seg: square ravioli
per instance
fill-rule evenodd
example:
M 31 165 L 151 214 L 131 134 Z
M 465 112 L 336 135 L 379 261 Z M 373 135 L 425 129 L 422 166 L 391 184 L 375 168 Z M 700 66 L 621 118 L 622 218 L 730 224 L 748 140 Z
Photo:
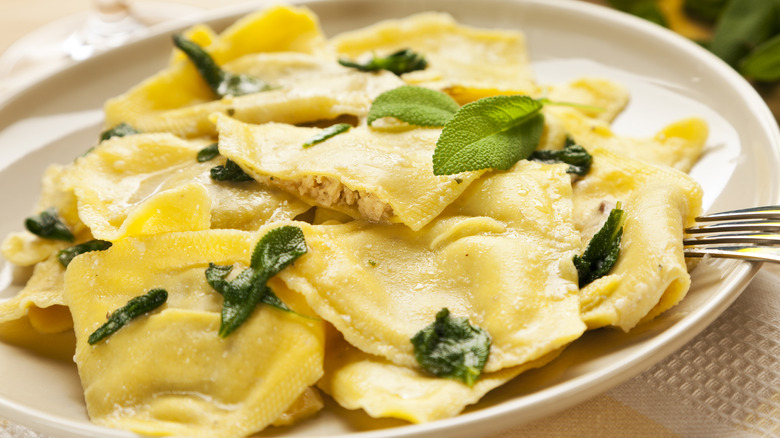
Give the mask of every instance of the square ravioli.
M 96 424 L 127 429 L 143 434 L 203 437 L 230 437 L 247 435 L 263 429 L 279 418 L 321 377 L 324 348 L 324 324 L 318 320 L 268 306 L 258 306 L 247 322 L 228 337 L 218 336 L 222 298 L 206 281 L 205 272 L 210 263 L 248 266 L 257 234 L 232 230 L 170 233 L 122 239 L 106 251 L 87 253 L 75 258 L 66 271 L 66 300 L 72 312 L 77 342 L 75 358 L 84 389 L 89 415 Z M 89 335 L 106 321 L 106 315 L 153 288 L 164 288 L 168 293 L 167 302 L 157 309 L 132 320 L 108 338 L 93 345 L 87 342 Z M 284 291 L 276 291 L 285 301 Z
M 364 351 L 403 366 L 418 368 L 410 338 L 434 320 L 435 313 L 446 307 L 455 315 L 468 317 L 469 321 L 487 331 L 492 339 L 485 371 L 492 372 L 533 361 L 568 344 L 583 333 L 585 326 L 581 320 L 577 278 L 571 257 L 580 250 L 581 242 L 573 223 L 570 179 L 563 166 L 523 162 L 511 173 L 496 172 L 476 181 L 441 216 L 417 232 L 402 225 L 374 225 L 364 221 L 303 227 L 311 250 L 278 276 L 289 288 L 303 294 L 314 311 L 342 333 L 347 342 Z

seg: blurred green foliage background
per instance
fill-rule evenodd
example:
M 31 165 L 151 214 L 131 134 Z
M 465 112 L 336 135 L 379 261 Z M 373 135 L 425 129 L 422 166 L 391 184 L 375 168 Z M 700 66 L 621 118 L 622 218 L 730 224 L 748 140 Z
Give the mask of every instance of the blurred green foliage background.
M 606 0 L 602 2 L 612 7 L 659 24 L 697 42 L 730 65 L 752 83 L 770 107 L 776 119 L 780 120 L 780 0 Z

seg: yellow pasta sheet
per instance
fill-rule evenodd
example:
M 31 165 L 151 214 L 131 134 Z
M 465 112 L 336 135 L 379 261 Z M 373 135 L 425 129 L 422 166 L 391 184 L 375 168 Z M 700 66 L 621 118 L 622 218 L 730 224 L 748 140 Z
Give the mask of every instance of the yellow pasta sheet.
M 608 275 L 594 281 L 582 290 L 582 304 L 583 318 L 590 328 L 612 325 L 627 331 L 642 321 L 651 319 L 679 302 L 688 291 L 690 280 L 682 248 L 683 230 L 692 224 L 701 210 L 701 189 L 693 179 L 678 170 L 649 164 L 596 148 L 593 152 L 593 165 L 589 174 L 576 183 L 574 189 L 575 222 L 588 240 L 599 228 L 602 221 L 616 203 L 621 202 L 626 215 L 619 259 Z
M 543 366 L 558 356 L 561 350 L 552 352 L 538 359 L 522 365 L 483 375 L 472 387 L 453 380 L 433 377 L 415 369 L 397 365 L 382 358 L 364 353 L 340 339 L 329 339 L 325 362 L 325 374 L 317 385 L 347 409 L 362 409 L 370 416 L 380 418 L 397 418 L 416 423 L 428 422 L 457 415 L 467 406 L 477 402 L 487 393 L 525 371 Z
M 77 160 L 67 179 L 77 197 L 79 214 L 97 239 L 114 240 L 127 235 L 152 234 L 157 232 L 219 228 L 254 230 L 269 221 L 291 219 L 307 210 L 309 206 L 283 191 L 254 182 L 216 182 L 210 176 L 210 169 L 225 162 L 224 157 L 201 163 L 196 160 L 197 152 L 209 143 L 199 141 L 187 141 L 169 134 L 142 134 L 113 138 L 105 141 L 89 153 Z
M 78 214 L 76 199 L 72 189 L 67 189 L 64 181 L 68 171 L 69 166 L 50 165 L 43 174 L 41 181 L 41 194 L 33 213 L 38 214 L 50 208 L 54 208 L 62 221 L 74 234 L 77 241 L 89 240 L 91 236 L 90 230 L 83 224 Z M 40 238 L 27 231 L 12 233 L 5 237 L 0 248 L 5 259 L 18 266 L 32 266 L 39 262 L 43 261 L 60 250 L 70 246 L 70 243 L 64 241 Z
M 653 136 L 648 138 L 633 137 L 614 133 L 607 122 L 591 117 L 575 109 L 550 105 L 546 111 L 551 119 L 548 123 L 560 124 L 573 140 L 590 151 L 595 148 L 602 148 L 653 164 L 671 167 L 688 173 L 704 151 L 709 131 L 707 124 L 702 118 L 692 117 L 674 122 L 664 127 Z
M 424 56 L 429 65 L 426 69 L 403 74 L 403 78 L 407 83 L 446 91 L 462 104 L 484 97 L 499 94 L 533 94 L 537 89 L 534 81 L 524 35 L 518 31 L 481 29 L 460 25 L 447 13 L 423 13 L 400 19 L 383 21 L 365 28 L 343 33 L 331 39 L 330 43 L 339 57 L 351 60 L 363 60 L 374 55 L 385 56 L 402 49 L 410 49 Z
M 624 110 L 630 99 L 628 91 L 623 85 L 604 78 L 584 77 L 579 79 L 561 84 L 544 86 L 542 97 L 546 97 L 552 102 L 548 107 L 555 107 L 561 105 L 577 111 L 588 117 L 596 119 L 607 123 L 611 122 Z
M 485 371 L 491 372 L 528 363 L 558 349 L 580 336 L 585 327 L 580 318 L 579 298 L 572 258 L 582 244 L 572 222 L 571 186 L 564 166 L 522 162 L 514 172 L 492 174 L 473 183 L 461 197 L 437 219 L 417 232 L 402 225 L 373 225 L 361 220 L 339 225 L 322 225 L 303 228 L 311 250 L 279 275 L 290 288 L 303 294 L 316 312 L 340 331 L 348 342 L 361 350 L 406 367 L 417 368 L 410 338 L 433 321 L 436 313 L 446 306 L 455 316 L 467 316 L 470 322 L 486 330 L 493 339 Z
M 273 121 L 289 123 L 313 122 L 345 115 L 364 116 L 377 95 L 404 83 L 390 72 L 367 74 L 340 66 L 332 56 L 325 56 L 324 42 L 316 18 L 306 8 L 274 7 L 243 19 L 217 37 L 202 29 L 193 29 L 187 35 L 202 43 L 213 42 L 205 49 L 225 71 L 250 75 L 268 83 L 272 88 L 268 91 L 241 96 L 227 96 L 220 99 L 214 94 L 189 60 L 176 55 L 171 66 L 146 80 L 124 94 L 108 100 L 105 105 L 106 123 L 110 127 L 124 122 L 143 132 L 169 132 L 185 137 L 197 137 L 217 134 L 207 117 L 214 112 L 227 113 L 247 122 L 258 123 Z M 257 31 L 264 37 L 257 38 Z
M 310 203 L 341 211 L 355 218 L 362 218 L 379 223 L 402 223 L 414 230 L 419 230 L 440 213 L 464 191 L 484 171 L 468 172 L 451 176 L 437 176 L 433 174 L 431 157 L 441 129 L 433 128 L 413 128 L 393 130 L 378 130 L 362 125 L 308 148 L 303 149 L 303 144 L 311 137 L 321 132 L 320 128 L 300 127 L 276 123 L 257 125 L 246 124 L 223 115 L 217 115 L 217 123 L 221 153 L 238 164 L 249 174 L 270 184 L 279 185 Z
M 237 269 L 247 266 L 258 234 L 229 230 L 171 233 L 122 239 L 106 251 L 87 253 L 75 258 L 66 271 L 66 298 L 73 315 L 77 346 L 75 358 L 83 384 L 89 415 L 96 424 L 127 429 L 143 434 L 206 437 L 230 437 L 248 435 L 264 428 L 279 418 L 321 377 L 324 348 L 324 327 L 322 321 L 267 306 L 259 306 L 248 321 L 226 339 L 218 336 L 222 297 L 207 284 L 204 273 L 209 264 L 232 265 Z M 119 308 L 129 300 L 154 288 L 165 288 L 169 298 L 161 308 L 137 318 L 102 342 L 91 346 L 86 342 L 89 335 L 106 321 L 106 314 Z M 280 299 L 293 303 L 281 290 Z
M 71 316 L 64 299 L 64 270 L 58 261 L 53 257 L 35 265 L 32 275 L 22 290 L 14 297 L 0 301 L 0 340 L 22 347 L 43 355 L 63 360 L 72 360 L 74 347 Z

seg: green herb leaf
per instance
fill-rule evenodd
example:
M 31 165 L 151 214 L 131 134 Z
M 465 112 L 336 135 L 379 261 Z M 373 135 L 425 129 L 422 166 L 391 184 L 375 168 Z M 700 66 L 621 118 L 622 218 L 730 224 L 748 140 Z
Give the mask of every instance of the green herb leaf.
M 81 254 L 88 252 L 105 250 L 111 247 L 112 243 L 108 241 L 94 239 L 65 249 L 58 252 L 57 259 L 63 267 L 67 267 L 72 260 L 72 259 Z
M 267 275 L 266 280 L 275 275 L 294 261 L 299 257 L 307 252 L 307 248 L 303 232 L 299 227 L 293 226 L 282 226 L 271 230 L 261 239 L 255 247 L 250 264 L 252 268 L 261 270 Z
M 739 68 L 740 74 L 758 81 L 768 82 L 772 82 L 780 80 L 780 33 L 761 44 L 745 58 L 741 61 Z
M 385 117 L 392 117 L 412 125 L 430 127 L 444 126 L 460 108 L 458 104 L 450 96 L 443 92 L 422 87 L 410 86 L 401 86 L 381 94 L 375 99 L 370 109 L 367 120 L 369 126 L 378 119 Z
M 139 134 L 137 130 L 128 124 L 124 122 L 119 124 L 108 130 L 102 132 L 100 136 L 100 140 L 101 142 L 109 139 L 113 137 L 122 137 L 130 135 Z
M 115 311 L 109 316 L 108 321 L 89 336 L 88 341 L 89 345 L 94 345 L 104 339 L 116 332 L 134 319 L 161 306 L 167 300 L 168 294 L 165 289 L 156 288 L 148 291 L 146 294 L 136 297 L 128 301 L 126 305 Z
M 183 51 L 192 62 L 212 91 L 221 98 L 227 96 L 240 96 L 265 91 L 272 88 L 270 85 L 257 78 L 242 74 L 235 74 L 225 71 L 220 67 L 216 63 L 210 55 L 197 44 L 189 40 L 178 34 L 173 36 L 173 40 L 176 47 Z
M 539 144 L 545 120 L 541 112 L 543 103 L 527 96 L 515 95 L 512 96 L 496 96 L 481 99 L 463 106 L 444 127 L 433 155 L 433 170 L 435 175 L 448 175 L 468 171 L 490 168 L 507 170 L 519 160 L 529 157 Z
M 348 131 L 351 127 L 351 125 L 347 123 L 340 123 L 328 127 L 324 129 L 304 142 L 303 148 L 307 148 L 324 141 L 341 133 Z
M 435 322 L 431 324 L 416 334 L 411 340 L 414 347 L 414 355 L 419 365 L 425 370 L 439 377 L 449 378 L 461 381 L 471 387 L 479 377 L 488 358 L 491 341 L 489 334 L 485 330 L 471 325 L 465 317 L 453 318 L 446 307 L 437 313 Z
M 355 68 L 359 70 L 368 72 L 382 70 L 387 70 L 399 76 L 406 73 L 418 70 L 424 70 L 427 66 L 427 62 L 423 56 L 414 52 L 409 49 L 403 49 L 385 57 L 379 57 L 375 56 L 370 60 L 364 63 L 357 63 L 345 59 L 341 59 L 337 62 L 346 67 Z
M 592 162 L 592 157 L 585 148 L 573 142 L 572 138 L 567 138 L 563 149 L 559 150 L 546 150 L 534 151 L 528 159 L 542 162 L 549 164 L 562 163 L 570 164 L 566 172 L 580 176 L 585 176 L 590 169 Z
M 202 163 L 210 160 L 219 156 L 218 143 L 214 143 L 208 146 L 207 146 L 199 151 L 197 155 L 197 161 Z
M 219 332 L 220 337 L 226 337 L 244 323 L 252 313 L 257 305 L 262 302 L 286 311 L 291 311 L 266 285 L 267 281 L 302 255 L 306 253 L 307 249 L 303 233 L 300 228 L 293 226 L 282 226 L 269 231 L 255 246 L 249 268 L 245 269 L 232 281 L 224 280 L 232 270 L 232 266 L 221 266 L 210 264 L 206 271 L 206 279 L 213 288 L 223 295 L 222 321 Z
M 224 295 L 231 286 L 231 283 L 225 280 L 225 277 L 232 271 L 233 267 L 232 265 L 217 265 L 209 262 L 209 266 L 205 272 L 206 279 L 210 286 L 220 293 Z
M 769 39 L 776 31 L 776 27 L 779 5 L 778 1 L 756 0 L 729 1 L 718 20 L 711 42 L 708 47 L 716 55 L 733 67 L 737 68 L 740 60 L 763 42 Z
M 612 268 L 617 261 L 620 251 L 620 246 L 623 230 L 623 212 L 620 201 L 616 207 L 612 210 L 601 229 L 596 233 L 588 244 L 582 256 L 575 256 L 573 261 L 578 272 L 580 288 L 609 273 Z
M 75 241 L 75 237 L 59 217 L 55 208 L 51 207 L 37 215 L 26 218 L 25 223 L 26 229 L 32 233 L 42 238 L 71 242 Z
M 221 181 L 242 182 L 253 181 L 252 177 L 246 173 L 234 162 L 228 159 L 224 165 L 216 166 L 210 169 L 210 177 L 217 181 Z

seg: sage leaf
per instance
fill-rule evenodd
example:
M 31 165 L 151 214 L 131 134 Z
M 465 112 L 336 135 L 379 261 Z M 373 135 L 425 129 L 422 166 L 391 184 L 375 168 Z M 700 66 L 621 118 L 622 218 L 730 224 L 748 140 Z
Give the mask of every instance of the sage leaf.
M 101 341 L 116 332 L 134 319 L 157 308 L 166 302 L 168 297 L 168 293 L 165 289 L 158 288 L 149 290 L 146 294 L 131 299 L 122 307 L 111 313 L 107 322 L 90 335 L 88 339 L 88 344 L 93 345 Z
M 373 102 L 368 115 L 367 122 L 370 126 L 376 120 L 385 117 L 392 117 L 415 126 L 432 127 L 444 126 L 461 107 L 450 96 L 443 92 L 422 87 L 404 85 L 380 94 Z
M 414 356 L 421 368 L 438 377 L 448 378 L 458 380 L 471 387 L 478 379 L 488 359 L 491 342 L 491 338 L 485 330 L 471 325 L 466 317 L 457 318 L 451 317 L 448 308 L 443 308 L 437 314 L 434 322 L 410 338 L 414 348 Z
M 57 255 L 57 259 L 63 267 L 67 267 L 72 260 L 72 259 L 81 254 L 88 252 L 105 250 L 111 247 L 112 243 L 108 241 L 95 239 L 60 250 Z
M 223 70 L 213 59 L 210 55 L 197 44 L 187 39 L 178 33 L 173 36 L 174 45 L 186 55 L 194 65 L 206 83 L 215 94 L 221 98 L 228 96 L 240 96 L 265 91 L 272 89 L 270 85 L 263 81 L 257 78 L 242 74 L 236 74 Z
M 221 322 L 219 330 L 219 336 L 224 338 L 228 336 L 249 319 L 256 307 L 261 301 L 263 296 L 268 289 L 264 282 L 259 279 L 259 273 L 252 269 L 245 269 L 231 282 L 231 286 L 224 291 L 223 295 L 224 299 L 221 314 Z
M 383 70 L 389 71 L 399 76 L 405 73 L 420 70 L 427 68 L 427 62 L 423 56 L 409 49 L 402 49 L 385 57 L 379 57 L 375 55 L 369 61 L 362 63 L 358 63 L 344 59 L 337 61 L 343 66 L 353 68 L 367 72 Z
M 253 178 L 249 175 L 237 164 L 231 160 L 228 159 L 224 165 L 216 166 L 210 169 L 210 176 L 213 180 L 220 181 L 244 182 L 253 181 Z
M 242 291 L 251 289 L 251 283 L 255 280 L 252 276 L 256 274 L 250 268 L 244 271 L 232 282 L 224 279 L 233 269 L 233 265 L 218 265 L 210 263 L 206 271 L 206 278 L 209 285 L 222 295 L 228 294 L 231 298 L 236 297 L 241 297 L 245 300 L 247 296 Z M 270 288 L 265 288 L 259 301 L 282 310 L 291 311 L 291 309 L 287 306 L 274 294 Z M 236 288 L 236 291 L 231 291 L 230 288 Z
M 200 150 L 197 154 L 197 161 L 202 163 L 203 162 L 209 161 L 219 156 L 218 143 L 213 143 Z
M 339 134 L 348 131 L 351 127 L 351 125 L 347 123 L 338 123 L 340 124 L 335 124 L 324 129 L 314 136 L 306 140 L 303 144 L 303 148 L 307 148 L 322 142 Z
M 233 267 L 232 265 L 217 265 L 213 263 L 209 263 L 209 266 L 205 272 L 206 279 L 210 286 L 218 292 L 223 295 L 225 294 L 227 290 L 231 287 L 231 283 L 224 279 L 232 271 Z
M 138 134 L 139 132 L 129 124 L 122 122 L 112 128 L 102 132 L 100 136 L 100 142 L 104 141 L 114 137 L 122 137 L 130 135 Z
M 624 211 L 620 208 L 622 203 L 618 202 L 616 207 L 612 209 L 602 228 L 595 234 L 588 244 L 582 256 L 575 255 L 573 261 L 578 273 L 580 288 L 603 276 L 608 274 L 617 261 L 620 251 L 620 246 L 623 230 L 623 221 Z
M 280 300 L 266 284 L 269 279 L 307 252 L 306 242 L 302 230 L 294 226 L 284 226 L 273 229 L 265 234 L 255 246 L 249 268 L 245 269 L 231 281 L 225 280 L 233 267 L 210 264 L 206 271 L 207 282 L 224 297 L 219 335 L 225 337 L 232 333 L 246 321 L 259 303 L 264 303 L 283 310 L 290 311 L 289 307 Z
M 59 217 L 55 208 L 51 207 L 37 215 L 26 218 L 25 223 L 25 228 L 32 233 L 42 238 L 54 240 L 60 240 L 69 242 L 73 242 L 75 238 L 73 234 Z
M 567 138 L 563 149 L 559 150 L 544 150 L 534 151 L 529 158 L 530 160 L 542 162 L 549 164 L 560 163 L 570 164 L 566 172 L 580 176 L 585 176 L 590 169 L 592 162 L 592 157 L 584 147 L 575 143 L 571 138 Z
M 772 82 L 780 80 L 780 33 L 761 44 L 745 58 L 741 61 L 739 68 L 740 74 L 758 81 L 768 82 Z
M 435 175 L 448 175 L 469 171 L 491 168 L 502 170 L 507 170 L 518 161 L 529 157 L 539 144 L 544 124 L 541 102 L 527 96 L 514 95 L 488 97 L 465 105 L 446 123 L 437 142 L 433 157 L 433 171 Z
M 299 257 L 307 252 L 307 248 L 303 232 L 299 227 L 293 226 L 282 226 L 271 230 L 262 237 L 255 247 L 251 260 L 250 266 L 255 269 L 261 269 L 267 275 L 266 280 L 275 275 L 294 261 Z

